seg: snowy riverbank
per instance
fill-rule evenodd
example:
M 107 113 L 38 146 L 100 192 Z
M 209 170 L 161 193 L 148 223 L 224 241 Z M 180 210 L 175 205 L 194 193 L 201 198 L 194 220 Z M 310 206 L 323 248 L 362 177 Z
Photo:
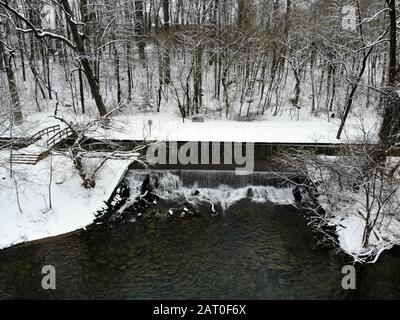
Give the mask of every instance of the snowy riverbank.
M 81 179 L 71 160 L 63 155 L 54 155 L 51 163 L 50 159 L 43 160 L 35 166 L 15 166 L 15 179 L 10 178 L 9 171 L 0 165 L 0 226 L 0 249 L 21 243 L 66 233 L 85 227 L 93 222 L 95 211 L 102 207 L 103 202 L 108 200 L 127 168 L 130 162 L 126 160 L 110 160 L 97 172 L 96 189 L 88 190 L 83 187 Z M 0 156 L 4 159 L 8 156 L 8 152 L 1 152 Z M 49 188 L 51 173 L 51 166 L 53 169 L 51 185 L 49 194 Z
M 342 209 L 335 213 L 335 217 L 331 220 L 330 224 L 336 226 L 336 230 L 341 250 L 350 256 L 354 258 L 355 261 L 362 262 L 366 259 L 368 261 L 373 263 L 377 262 L 381 253 L 394 247 L 400 245 L 400 218 L 396 212 L 397 216 L 385 216 L 380 219 L 379 223 L 374 229 L 368 247 L 364 248 L 363 245 L 363 240 L 366 223 L 365 218 L 362 214 L 362 207 L 358 202 L 354 202 L 346 206 L 342 207 Z M 368 257 L 373 257 L 372 262 Z

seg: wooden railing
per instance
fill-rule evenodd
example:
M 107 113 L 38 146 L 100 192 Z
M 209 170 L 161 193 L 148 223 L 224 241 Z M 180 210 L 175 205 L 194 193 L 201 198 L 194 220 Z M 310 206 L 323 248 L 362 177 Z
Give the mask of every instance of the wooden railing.
M 49 148 L 52 148 L 67 138 L 74 134 L 73 130 L 71 128 L 67 128 L 61 131 L 60 131 L 48 140 L 47 143 L 46 143 Z
M 34 141 L 36 141 L 40 139 L 44 136 L 54 132 L 58 132 L 56 134 L 46 141 L 46 146 L 50 149 L 54 147 L 61 142 L 67 138 L 74 134 L 74 132 L 71 128 L 67 128 L 60 131 L 60 125 L 54 125 L 56 126 L 49 127 L 40 131 L 30 138 Z M 38 154 L 31 153 L 33 154 L 23 153 L 12 153 L 9 161 L 13 164 L 19 164 L 36 165 L 40 161 L 47 157 L 49 150 L 44 150 Z
M 30 138 L 33 140 L 37 140 L 41 138 L 45 135 L 51 134 L 51 133 L 60 131 L 61 130 L 60 125 L 56 125 L 49 127 L 42 130 L 38 132 Z
M 10 161 L 11 163 L 16 164 L 28 164 L 33 165 L 37 164 L 38 160 L 40 155 L 32 154 L 14 154 L 14 152 L 11 156 Z

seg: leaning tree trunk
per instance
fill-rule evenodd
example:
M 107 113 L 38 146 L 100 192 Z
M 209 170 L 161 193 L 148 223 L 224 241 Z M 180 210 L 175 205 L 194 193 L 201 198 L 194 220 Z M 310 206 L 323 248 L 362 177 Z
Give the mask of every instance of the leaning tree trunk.
M 348 117 L 350 113 L 353 103 L 353 101 L 360 83 L 365 72 L 367 66 L 367 62 L 370 55 L 372 53 L 373 47 L 371 47 L 364 55 L 362 63 L 362 66 L 358 76 L 354 83 L 351 83 L 351 90 L 349 95 L 347 98 L 346 106 L 343 118 L 342 119 L 337 136 L 337 139 L 340 140 Z
M 93 72 L 92 68 L 88 59 L 83 38 L 79 31 L 76 23 L 73 19 L 73 14 L 68 0 L 59 0 L 59 1 L 67 15 L 67 20 L 69 28 L 70 26 L 71 33 L 77 48 L 76 49 L 80 56 L 80 60 L 90 88 L 100 115 L 103 117 L 107 115 L 107 110 L 103 101 L 100 91 L 99 83 Z

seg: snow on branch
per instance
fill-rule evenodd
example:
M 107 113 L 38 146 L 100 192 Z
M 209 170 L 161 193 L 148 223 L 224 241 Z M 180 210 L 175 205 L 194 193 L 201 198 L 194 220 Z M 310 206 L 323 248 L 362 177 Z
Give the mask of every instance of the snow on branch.
M 49 38 L 61 41 L 73 49 L 76 50 L 76 45 L 74 44 L 69 40 L 65 37 L 54 33 L 48 32 L 46 32 L 34 26 L 32 22 L 28 19 L 26 18 L 14 8 L 10 6 L 9 6 L 7 2 L 0 1 L 0 6 L 1 6 L 5 9 L 13 14 L 20 20 L 24 22 L 29 28 L 27 29 L 16 28 L 16 31 L 24 33 L 33 33 L 36 37 L 40 39 Z

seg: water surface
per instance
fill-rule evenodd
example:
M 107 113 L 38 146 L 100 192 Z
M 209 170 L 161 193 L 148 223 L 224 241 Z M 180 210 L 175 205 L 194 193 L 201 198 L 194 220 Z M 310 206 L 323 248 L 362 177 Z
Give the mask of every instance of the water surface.
M 357 291 L 344 291 L 341 286 L 342 275 L 341 270 L 346 261 L 333 250 L 317 246 L 318 238 L 309 228 L 301 212 L 291 206 L 275 205 L 269 202 L 262 203 L 243 198 L 227 209 L 225 213 L 213 217 L 207 208 L 197 217 L 181 217 L 159 218 L 152 216 L 139 219 L 134 223 L 127 222 L 93 226 L 86 231 L 80 231 L 63 236 L 31 243 L 0 251 L 0 298 L 13 299 L 17 298 L 52 299 L 353 299 L 374 298 L 393 299 L 400 298 L 400 250 L 396 249 L 384 254 L 376 265 L 358 267 Z M 41 268 L 46 265 L 54 265 L 57 271 L 57 290 L 49 292 L 41 289 Z M 162 205 L 168 207 L 168 202 Z

